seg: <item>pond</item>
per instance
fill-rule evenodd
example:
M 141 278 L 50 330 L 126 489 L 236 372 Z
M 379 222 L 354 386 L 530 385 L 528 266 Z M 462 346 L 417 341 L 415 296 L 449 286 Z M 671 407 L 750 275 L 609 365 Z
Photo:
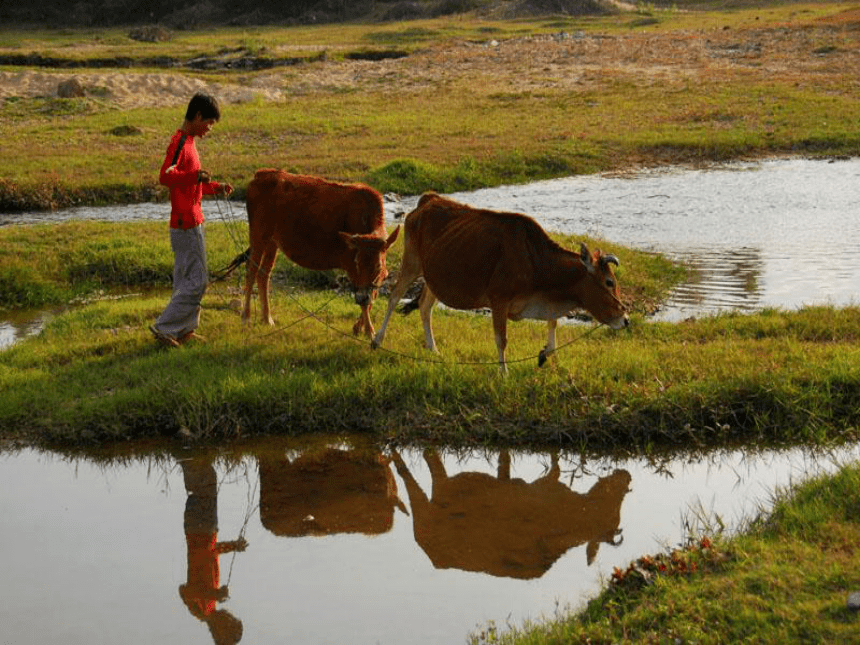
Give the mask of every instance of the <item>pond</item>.
M 244 448 L 241 453 L 221 454 L 185 450 L 169 455 L 117 458 L 74 458 L 28 450 L 0 453 L 0 560 L 4 583 L 0 589 L 1 642 L 11 644 L 186 643 L 438 644 L 465 643 L 468 633 L 539 618 L 578 604 L 597 591 L 601 581 L 640 556 L 679 545 L 698 518 L 732 527 L 768 504 L 775 489 L 860 456 L 857 446 L 825 455 L 799 450 L 764 452 L 737 451 L 647 459 L 585 459 L 575 455 L 426 452 L 407 450 L 382 453 L 345 440 L 301 446 L 276 441 Z
M 860 457 L 858 445 L 825 454 L 802 449 L 778 451 L 737 450 L 646 459 L 585 458 L 570 454 L 378 452 L 343 438 L 322 438 L 306 445 L 274 442 L 241 448 L 238 454 L 204 454 L 189 450 L 170 455 L 72 457 L 26 449 L 0 452 L 0 565 L 5 583 L 0 591 L 0 644 L 184 642 L 423 643 L 463 643 L 469 632 L 554 614 L 593 595 L 614 568 L 681 542 L 699 518 L 731 527 L 769 505 L 774 489 Z M 695 170 L 661 169 L 620 176 L 579 177 L 452 195 L 471 205 L 530 213 L 547 229 L 602 237 L 612 242 L 667 254 L 696 268 L 695 280 L 678 288 L 656 318 L 672 321 L 727 310 L 753 311 L 766 307 L 794 308 L 809 304 L 855 305 L 860 272 L 860 159 L 825 162 L 796 159 Z M 69 219 L 164 219 L 165 204 L 0 216 L 0 224 Z M 38 332 L 49 312 L 21 312 L 0 322 L 0 347 Z M 416 198 L 392 198 L 386 205 L 391 223 L 414 206 Z

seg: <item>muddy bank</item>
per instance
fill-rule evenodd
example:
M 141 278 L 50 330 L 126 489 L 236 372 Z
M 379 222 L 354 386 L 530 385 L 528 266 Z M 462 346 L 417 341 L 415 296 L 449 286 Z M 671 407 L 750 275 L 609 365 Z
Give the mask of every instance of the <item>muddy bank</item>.
M 21 54 L 0 54 L 0 65 L 5 66 L 57 69 L 106 69 L 151 68 L 205 70 L 233 70 L 256 71 L 326 61 L 327 55 L 323 52 L 307 56 L 287 56 L 283 57 L 254 55 L 246 50 L 238 50 L 211 56 L 201 56 L 185 59 L 168 56 L 69 58 L 46 56 L 37 53 Z M 408 52 L 400 50 L 350 51 L 344 57 L 349 60 L 358 61 L 364 60 L 375 61 L 408 57 Z

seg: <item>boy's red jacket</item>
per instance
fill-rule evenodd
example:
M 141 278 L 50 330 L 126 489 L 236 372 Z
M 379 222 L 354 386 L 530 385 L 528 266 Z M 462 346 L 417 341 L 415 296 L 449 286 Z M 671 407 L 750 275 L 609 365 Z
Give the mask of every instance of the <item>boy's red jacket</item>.
M 170 228 L 190 229 L 204 222 L 201 204 L 203 194 L 211 195 L 216 193 L 220 186 L 219 182 L 198 183 L 198 173 L 202 168 L 193 136 L 185 135 L 181 130 L 177 130 L 168 146 L 166 156 L 161 168 L 159 182 L 170 189 L 171 209 Z

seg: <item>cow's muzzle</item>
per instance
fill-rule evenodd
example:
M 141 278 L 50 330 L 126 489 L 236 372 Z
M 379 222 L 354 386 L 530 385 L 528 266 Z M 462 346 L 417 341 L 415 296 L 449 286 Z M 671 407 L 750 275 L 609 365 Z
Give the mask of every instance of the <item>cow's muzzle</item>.
M 608 323 L 608 326 L 613 329 L 618 330 L 623 329 L 629 327 L 630 322 L 627 314 L 618 317 Z
M 354 299 L 357 305 L 364 307 L 369 306 L 374 298 L 375 292 L 371 287 L 366 289 L 362 289 L 356 290 L 354 295 Z

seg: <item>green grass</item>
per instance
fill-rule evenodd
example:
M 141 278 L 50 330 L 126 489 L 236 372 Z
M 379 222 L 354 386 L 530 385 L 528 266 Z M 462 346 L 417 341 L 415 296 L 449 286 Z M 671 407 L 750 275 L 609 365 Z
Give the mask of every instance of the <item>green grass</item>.
M 240 197 L 257 167 L 274 166 L 336 179 L 365 181 L 383 191 L 417 194 L 429 189 L 450 191 L 650 164 L 698 163 L 754 156 L 801 154 L 860 155 L 860 136 L 856 127 L 860 113 L 851 70 L 827 67 L 827 52 L 851 51 L 857 44 L 852 31 L 822 28 L 815 20 L 837 14 L 849 5 L 823 3 L 705 13 L 650 10 L 660 21 L 648 28 L 663 37 L 684 40 L 691 29 L 744 34 L 790 25 L 813 34 L 800 51 L 779 52 L 780 40 L 767 45 L 790 64 L 779 72 L 757 68 L 755 61 L 727 72 L 712 70 L 664 81 L 631 67 L 584 75 L 578 86 L 558 82 L 553 71 L 531 79 L 528 89 L 513 87 L 505 78 L 479 72 L 440 82 L 413 83 L 408 65 L 398 74 L 380 74 L 357 86 L 333 82 L 327 87 L 306 82 L 306 74 L 322 69 L 326 62 L 312 62 L 279 71 L 288 99 L 225 105 L 222 122 L 201 148 L 204 162 L 217 178 L 236 184 Z M 181 106 L 119 110 L 106 97 L 91 95 L 83 99 L 11 98 L 0 101 L 0 134 L 5 144 L 0 163 L 0 209 L 8 211 L 86 204 L 119 203 L 166 198 L 156 176 L 168 138 L 181 119 Z M 408 50 L 450 43 L 473 43 L 567 32 L 590 34 L 621 41 L 631 33 L 630 14 L 597 18 L 549 18 L 507 21 L 437 19 L 412 23 L 239 28 L 182 32 L 170 43 L 135 43 L 120 31 L 0 32 L 0 53 L 23 52 L 91 57 L 159 55 L 186 58 L 238 50 L 268 56 L 317 56 L 323 50 L 332 62 L 354 51 L 393 46 Z M 266 72 L 227 70 L 206 73 L 174 70 L 170 74 L 246 86 Z M 677 57 L 660 60 L 642 48 L 621 61 L 649 70 L 677 64 Z M 820 71 L 795 71 L 789 62 L 795 57 L 821 62 Z M 116 136 L 114 129 L 133 125 L 140 134 Z M 130 75 L 152 70 L 133 68 L 123 72 Z
M 216 131 L 202 147 L 206 165 L 218 179 L 233 182 L 240 197 L 257 167 L 277 167 L 344 180 L 364 181 L 381 190 L 417 194 L 430 189 L 447 192 L 618 168 L 625 159 L 649 159 L 654 163 L 722 161 L 745 156 L 782 153 L 857 154 L 860 148 L 856 124 L 860 107 L 855 97 L 773 83 L 733 85 L 726 88 L 692 87 L 686 96 L 667 96 L 662 88 L 641 89 L 622 83 L 585 96 L 558 92 L 513 97 L 463 93 L 441 103 L 433 91 L 415 92 L 393 101 L 383 92 L 351 96 L 347 107 L 340 96 L 296 96 L 284 105 L 253 104 L 228 106 Z M 10 153 L 0 160 L 0 206 L 6 210 L 163 199 L 165 194 L 156 182 L 162 149 L 177 120 L 176 108 L 118 113 L 89 105 L 89 99 L 33 99 L 0 106 L 0 132 Z M 117 137 L 110 131 L 126 124 L 140 129 L 141 135 Z M 65 126 L 47 125 L 65 113 Z
M 630 330 L 621 333 L 577 327 L 560 330 L 562 347 L 548 368 L 537 369 L 535 356 L 545 341 L 545 325 L 524 322 L 509 325 L 510 377 L 498 378 L 490 323 L 487 317 L 441 310 L 434 317 L 441 357 L 422 350 L 423 335 L 418 317 L 393 319 L 383 350 L 371 351 L 367 339 L 354 339 L 349 332 L 359 310 L 346 293 L 277 291 L 273 306 L 278 326 L 242 328 L 237 313 L 238 288 L 219 286 L 206 295 L 201 331 L 210 342 L 169 352 L 156 346 L 146 329 L 166 303 L 166 294 L 97 302 L 74 309 L 53 319 L 40 336 L 20 343 L 0 355 L 0 427 L 5 435 L 52 442 L 96 442 L 174 434 L 181 430 L 203 438 L 235 437 L 266 433 L 302 434 L 324 430 L 352 430 L 380 440 L 441 442 L 452 445 L 559 445 L 584 449 L 647 452 L 658 447 L 718 445 L 740 441 L 758 444 L 830 441 L 857 437 L 860 374 L 855 347 L 860 333 L 860 310 L 815 308 L 792 313 L 771 311 L 752 316 L 726 316 L 678 325 L 646 323 L 637 316 Z
M 338 272 L 308 272 L 282 259 L 276 267 L 274 309 L 280 327 L 243 329 L 238 318 L 242 275 L 212 285 L 205 301 L 204 333 L 215 335 L 215 342 L 173 354 L 160 352 L 146 329 L 166 303 L 173 261 L 164 222 L 73 222 L 0 228 L 0 306 L 8 308 L 77 304 L 52 320 L 41 336 L 20 343 L 0 354 L 0 387 L 4 392 L 0 424 L 3 433 L 64 441 L 106 440 L 172 432 L 184 428 L 206 437 L 274 431 L 272 426 L 303 434 L 333 425 L 380 433 L 402 426 L 414 413 L 416 430 L 440 416 L 452 414 L 453 440 L 472 442 L 465 432 L 475 423 L 502 423 L 495 438 L 492 432 L 480 441 L 502 440 L 506 434 L 519 443 L 531 441 L 515 427 L 523 418 L 505 402 L 506 386 L 483 387 L 496 371 L 495 350 L 487 317 L 439 311 L 437 325 L 447 364 L 421 350 L 415 342 L 417 317 L 395 320 L 384 351 L 370 352 L 367 339 L 354 339 L 349 332 L 359 310 L 348 293 L 338 291 Z M 648 313 L 687 272 L 661 257 L 586 238 L 588 244 L 621 257 L 618 273 L 631 312 Z M 207 225 L 208 262 L 213 272 L 227 265 L 245 246 L 243 224 L 215 223 Z M 543 325 L 512 325 L 511 336 L 525 335 L 509 353 L 509 360 L 535 362 L 546 332 Z M 390 268 L 399 268 L 403 240 L 399 239 L 387 255 Z M 389 421 L 376 415 L 392 400 L 402 400 L 406 407 L 392 410 Z M 181 386 L 163 393 L 165 370 L 175 374 Z M 571 408 L 564 406 L 550 424 L 562 423 Z M 528 383 L 529 397 L 546 401 L 546 394 L 531 393 L 539 385 Z M 527 418 L 542 423 L 543 410 L 533 408 Z M 574 237 L 556 236 L 564 246 L 575 247 Z M 561 336 L 580 335 L 580 330 L 563 330 Z M 385 302 L 384 297 L 377 306 L 377 321 Z M 132 294 L 120 300 L 105 294 Z M 319 309 L 319 320 L 307 315 Z M 29 415 L 36 408 L 45 414 Z
M 595 643 L 686 642 L 709 643 L 746 642 L 769 643 L 854 643 L 860 626 L 860 615 L 847 609 L 847 595 L 860 590 L 860 516 L 856 493 L 860 484 L 860 464 L 844 465 L 836 474 L 819 477 L 776 493 L 773 510 L 759 515 L 738 535 L 691 539 L 687 547 L 654 556 L 643 556 L 625 570 L 618 570 L 602 592 L 581 611 L 544 623 L 534 623 L 502 633 L 489 629 L 472 637 L 473 644 L 544 645 L 559 643 Z

